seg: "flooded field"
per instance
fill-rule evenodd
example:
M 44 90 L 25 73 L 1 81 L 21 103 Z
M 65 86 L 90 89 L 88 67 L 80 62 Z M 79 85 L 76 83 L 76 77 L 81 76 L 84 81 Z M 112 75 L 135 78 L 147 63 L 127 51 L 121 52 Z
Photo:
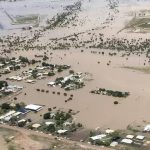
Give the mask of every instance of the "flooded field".
M 43 1 L 41 0 L 31 0 L 33 1 L 27 0 L 22 0 L 24 1 L 9 2 L 5 1 L 0 2 L 0 16 L 1 20 L 0 25 L 1 23 L 1 28 L 5 29 L 9 29 L 20 28 L 24 26 L 23 22 L 22 25 L 12 25 L 12 20 L 17 16 L 38 15 L 39 16 L 41 24 L 47 17 L 52 17 L 63 10 L 65 6 L 73 4 L 77 0 L 69 0 L 64 2 L 63 0 L 58 0 L 54 1 L 48 0 Z

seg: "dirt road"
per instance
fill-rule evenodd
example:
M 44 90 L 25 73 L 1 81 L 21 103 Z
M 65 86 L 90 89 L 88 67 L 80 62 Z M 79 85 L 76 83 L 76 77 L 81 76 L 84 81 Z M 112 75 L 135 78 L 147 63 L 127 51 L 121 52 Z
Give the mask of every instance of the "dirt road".
M 45 148 L 43 149 L 48 149 L 50 145 L 51 141 L 52 143 L 56 143 L 55 137 L 51 135 L 49 135 L 42 133 L 37 132 L 20 128 L 1 124 L 0 127 L 1 128 L 4 130 L 11 130 L 16 131 L 16 134 L 13 140 L 13 142 L 21 148 L 25 150 L 39 150 Z M 57 143 L 60 147 L 60 142 L 61 144 L 61 149 L 65 148 L 65 146 L 67 146 L 66 149 L 71 150 L 74 146 L 78 149 L 77 150 L 81 149 L 86 150 L 110 150 L 112 149 L 100 147 L 94 146 L 84 143 L 76 142 L 61 138 L 58 141 L 57 139 Z M 2 143 L 2 147 L 3 146 L 5 142 L 1 137 L 0 139 L 0 143 Z

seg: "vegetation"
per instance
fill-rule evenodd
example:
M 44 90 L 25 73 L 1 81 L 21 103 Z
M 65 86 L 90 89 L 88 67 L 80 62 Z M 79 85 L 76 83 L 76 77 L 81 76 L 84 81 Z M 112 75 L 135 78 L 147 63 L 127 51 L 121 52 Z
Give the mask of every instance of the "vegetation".
M 107 90 L 104 88 L 100 88 L 97 90 L 92 90 L 91 93 L 104 95 L 111 96 L 115 97 L 124 98 L 128 97 L 130 94 L 129 92 L 123 92 L 117 91 Z M 115 103 L 116 103 L 116 102 L 115 101 Z

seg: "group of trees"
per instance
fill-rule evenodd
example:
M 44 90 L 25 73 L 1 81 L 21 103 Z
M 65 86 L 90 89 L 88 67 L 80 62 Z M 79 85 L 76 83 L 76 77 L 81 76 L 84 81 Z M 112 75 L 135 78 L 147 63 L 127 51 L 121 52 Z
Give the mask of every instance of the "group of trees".
M 91 93 L 98 94 L 106 95 L 116 97 L 123 98 L 121 97 L 125 98 L 131 94 L 128 92 L 115 91 L 111 90 L 107 90 L 104 88 L 100 88 L 97 90 L 92 90 Z
M 24 108 L 25 104 L 23 102 L 21 103 L 17 103 L 13 106 L 12 106 L 8 103 L 3 103 L 0 107 L 2 108 L 0 109 L 7 110 L 13 110 L 18 111 L 23 108 Z

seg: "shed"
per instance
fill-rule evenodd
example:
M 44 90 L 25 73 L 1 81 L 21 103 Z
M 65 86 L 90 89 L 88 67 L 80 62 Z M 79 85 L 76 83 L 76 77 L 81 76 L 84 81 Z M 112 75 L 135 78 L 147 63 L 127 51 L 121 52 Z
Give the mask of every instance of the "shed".
M 30 104 L 28 105 L 24 108 L 30 110 L 35 111 L 40 111 L 43 107 L 43 106 L 32 104 Z
M 136 139 L 141 140 L 143 140 L 145 137 L 141 135 L 137 135 L 136 138 Z

